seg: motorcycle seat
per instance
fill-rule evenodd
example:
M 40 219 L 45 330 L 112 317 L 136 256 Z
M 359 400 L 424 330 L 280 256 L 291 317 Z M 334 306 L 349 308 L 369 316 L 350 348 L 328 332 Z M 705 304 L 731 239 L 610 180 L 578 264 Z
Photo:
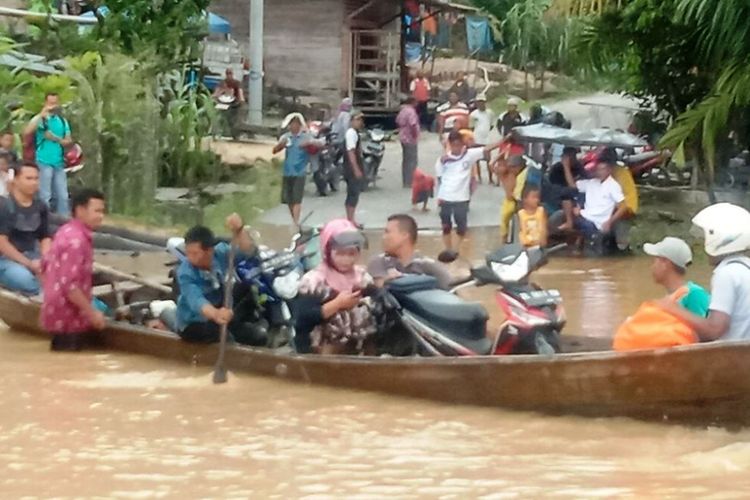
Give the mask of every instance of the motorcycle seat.
M 399 296 L 400 303 L 403 308 L 422 319 L 452 340 L 466 347 L 479 354 L 489 354 L 493 343 L 486 337 L 486 324 L 488 320 L 488 315 L 485 309 L 479 304 L 466 301 L 449 292 L 435 289 L 429 290 L 417 291 Z

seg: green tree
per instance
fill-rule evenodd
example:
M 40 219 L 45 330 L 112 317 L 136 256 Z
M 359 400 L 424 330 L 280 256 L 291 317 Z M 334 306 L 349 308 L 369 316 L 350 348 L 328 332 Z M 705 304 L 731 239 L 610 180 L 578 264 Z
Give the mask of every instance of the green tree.
M 650 104 L 672 117 L 676 117 L 707 95 L 711 83 L 708 68 L 697 65 L 694 56 L 699 44 L 699 38 L 691 24 L 674 19 L 675 0 L 631 0 L 622 9 L 610 10 L 598 17 L 591 19 L 576 44 L 576 49 L 582 52 L 585 61 L 594 69 L 602 73 L 620 74 L 612 80 L 616 83 L 616 89 Z
M 154 54 L 161 66 L 171 68 L 200 59 L 200 41 L 208 34 L 206 12 L 210 0 L 106 0 L 106 5 L 110 12 L 105 16 L 99 15 L 99 23 L 95 29 L 95 35 L 98 39 L 110 41 L 118 46 L 126 54 L 137 55 L 139 60 L 147 60 L 149 54 Z
M 745 0 L 677 0 L 676 20 L 694 26 L 699 43 L 697 49 L 692 54 L 697 63 L 712 67 L 718 76 L 708 94 L 695 106 L 681 115 L 663 140 L 667 144 L 681 144 L 697 133 L 701 133 L 701 141 L 709 168 L 709 176 L 712 176 L 717 157 L 718 145 L 724 143 L 731 130 L 746 147 L 748 143 L 748 108 L 750 104 L 750 25 L 746 22 L 750 16 L 750 3 Z

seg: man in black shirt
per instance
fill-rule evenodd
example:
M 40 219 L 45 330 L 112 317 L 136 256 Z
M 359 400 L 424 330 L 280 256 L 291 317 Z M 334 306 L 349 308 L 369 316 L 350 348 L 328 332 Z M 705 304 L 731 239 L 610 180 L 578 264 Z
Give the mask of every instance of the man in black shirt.
M 48 209 L 46 204 L 35 198 L 39 188 L 39 169 L 34 163 L 25 163 L 17 168 L 11 192 L 7 198 L 0 198 L 0 286 L 29 295 L 37 295 L 40 290 L 39 279 L 42 271 L 41 258 L 49 249 L 51 242 L 48 220 Z

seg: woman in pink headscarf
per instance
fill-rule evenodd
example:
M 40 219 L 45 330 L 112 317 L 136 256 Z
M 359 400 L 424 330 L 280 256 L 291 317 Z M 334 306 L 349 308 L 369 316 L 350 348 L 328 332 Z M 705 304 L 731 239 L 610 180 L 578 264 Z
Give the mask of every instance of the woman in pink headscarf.
M 325 225 L 320 236 L 320 245 L 322 256 L 322 263 L 303 277 L 300 286 L 299 293 L 304 296 L 315 296 L 321 301 L 320 323 L 315 326 L 310 334 L 311 346 L 314 352 L 322 354 L 341 354 L 374 353 L 373 336 L 377 330 L 372 311 L 372 300 L 363 296 L 363 291 L 373 285 L 373 279 L 366 271 L 364 266 L 358 264 L 364 244 L 364 237 L 352 223 L 345 219 L 336 219 Z

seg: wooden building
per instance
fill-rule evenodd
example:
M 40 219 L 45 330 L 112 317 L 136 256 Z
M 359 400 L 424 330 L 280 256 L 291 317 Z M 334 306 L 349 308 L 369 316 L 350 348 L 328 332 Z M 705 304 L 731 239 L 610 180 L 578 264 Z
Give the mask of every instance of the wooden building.
M 401 26 L 402 0 L 265 0 L 264 46 L 265 58 L 264 63 L 266 84 L 297 90 L 309 94 L 307 99 L 334 105 L 344 96 L 351 95 L 356 106 L 370 113 L 388 112 L 397 109 L 406 71 L 403 60 L 403 44 Z M 243 53 L 248 54 L 250 0 L 213 0 L 211 10 L 229 20 L 232 25 L 232 36 L 240 45 Z

